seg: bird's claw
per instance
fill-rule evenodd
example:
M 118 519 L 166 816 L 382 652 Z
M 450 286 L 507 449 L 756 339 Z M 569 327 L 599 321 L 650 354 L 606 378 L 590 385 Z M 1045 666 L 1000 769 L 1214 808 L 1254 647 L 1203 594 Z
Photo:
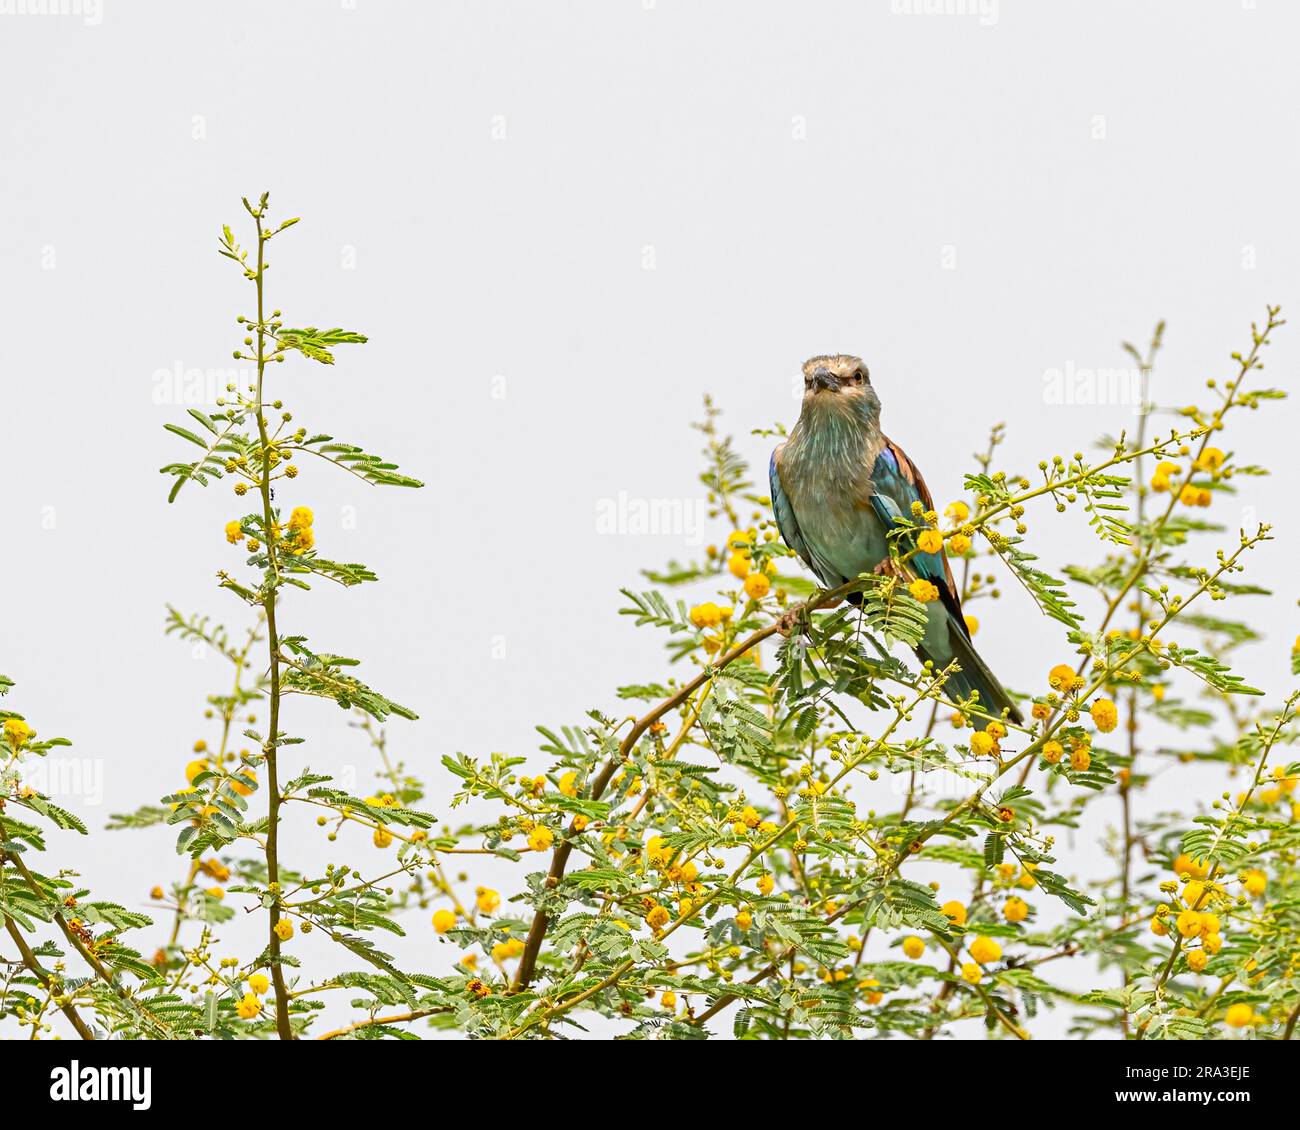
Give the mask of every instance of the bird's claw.
M 782 613 L 776 623 L 776 628 L 779 634 L 787 638 L 794 632 L 800 622 L 801 608 L 797 606 Z

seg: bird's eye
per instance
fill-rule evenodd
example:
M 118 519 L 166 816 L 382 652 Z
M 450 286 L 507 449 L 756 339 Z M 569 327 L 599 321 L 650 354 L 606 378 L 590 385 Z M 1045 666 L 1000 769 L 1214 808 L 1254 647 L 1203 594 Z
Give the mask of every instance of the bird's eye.
M 855 384 L 860 385 L 864 382 L 865 374 L 860 370 L 854 373 L 853 380 Z

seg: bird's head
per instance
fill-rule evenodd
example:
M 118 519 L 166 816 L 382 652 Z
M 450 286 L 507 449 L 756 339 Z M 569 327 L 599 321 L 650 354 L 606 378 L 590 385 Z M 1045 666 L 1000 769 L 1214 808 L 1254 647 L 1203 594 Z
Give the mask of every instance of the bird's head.
M 871 384 L 868 370 L 861 358 L 840 354 L 816 356 L 805 362 L 803 368 L 804 385 L 803 412 L 815 419 L 832 412 L 855 419 L 865 425 L 874 426 L 879 422 L 880 402 Z

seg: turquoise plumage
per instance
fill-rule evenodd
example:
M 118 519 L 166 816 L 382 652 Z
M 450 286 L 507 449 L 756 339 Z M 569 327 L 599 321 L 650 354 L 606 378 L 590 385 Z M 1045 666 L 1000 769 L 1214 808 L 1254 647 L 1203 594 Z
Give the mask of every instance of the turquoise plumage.
M 879 427 L 880 404 L 862 360 L 846 355 L 816 356 L 804 364 L 805 392 L 800 416 L 788 439 L 773 451 L 769 472 L 773 506 L 781 536 L 827 588 L 837 587 L 860 576 L 890 568 L 889 535 L 901 517 L 911 521 L 913 502 L 931 511 L 934 504 L 922 477 L 900 447 L 887 438 Z M 1020 711 L 974 649 L 960 606 L 960 597 L 943 549 L 933 553 L 917 552 L 908 562 L 912 572 L 935 585 L 941 598 L 927 605 L 927 628 L 916 654 L 941 669 L 955 658 L 962 669 L 949 680 L 949 693 L 964 696 L 978 690 L 981 707 L 993 715 L 1004 711 L 1016 722 L 1022 721 Z M 909 535 L 898 548 L 905 553 L 916 547 Z

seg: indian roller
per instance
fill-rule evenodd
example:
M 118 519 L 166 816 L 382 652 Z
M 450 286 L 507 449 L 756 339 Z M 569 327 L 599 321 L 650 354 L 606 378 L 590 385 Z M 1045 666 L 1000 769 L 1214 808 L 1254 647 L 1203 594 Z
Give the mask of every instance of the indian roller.
M 862 359 L 846 355 L 824 355 L 811 358 L 803 366 L 804 392 L 800 417 L 786 440 L 773 450 L 769 470 L 771 499 L 782 538 L 827 588 L 836 588 L 863 575 L 893 572 L 888 534 L 898 529 L 898 519 L 912 522 L 914 502 L 927 512 L 935 508 L 929 491 L 912 461 L 880 428 L 880 401 Z M 917 551 L 903 568 L 936 587 L 939 599 L 927 603 L 927 625 L 916 655 L 941 670 L 955 658 L 961 668 L 948 680 L 947 691 L 955 698 L 978 692 L 980 710 L 1022 722 L 1020 711 L 974 648 L 960 605 L 960 597 L 943 547 L 934 552 Z M 910 534 L 895 539 L 901 556 L 916 548 L 915 536 Z M 860 603 L 860 592 L 849 598 Z

